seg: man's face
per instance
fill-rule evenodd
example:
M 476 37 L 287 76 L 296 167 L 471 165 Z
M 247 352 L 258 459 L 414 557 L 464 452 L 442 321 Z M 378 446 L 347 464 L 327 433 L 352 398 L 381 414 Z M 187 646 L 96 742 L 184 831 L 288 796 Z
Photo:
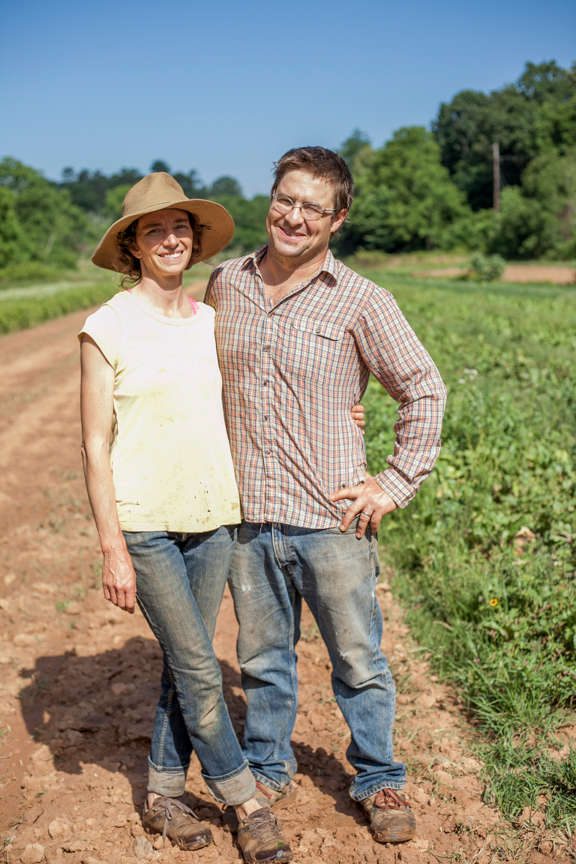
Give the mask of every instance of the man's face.
M 267 214 L 266 225 L 269 241 L 268 252 L 293 268 L 316 260 L 321 261 L 325 257 L 331 236 L 336 232 L 343 222 L 347 213 L 346 209 L 327 215 L 315 220 L 307 220 L 302 214 L 302 210 L 296 207 L 284 214 L 276 212 L 273 200 Z M 276 190 L 276 195 L 289 197 L 298 204 L 307 203 L 314 204 L 326 209 L 333 209 L 335 205 L 335 191 L 331 182 L 302 170 L 294 170 L 285 174 Z

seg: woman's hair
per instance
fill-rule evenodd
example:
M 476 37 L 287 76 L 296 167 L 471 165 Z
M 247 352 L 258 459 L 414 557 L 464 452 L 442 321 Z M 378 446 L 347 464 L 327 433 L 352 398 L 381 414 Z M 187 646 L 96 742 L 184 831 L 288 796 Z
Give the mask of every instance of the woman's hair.
M 117 234 L 116 240 L 119 251 L 119 257 L 124 267 L 121 283 L 122 288 L 131 288 L 140 281 L 142 274 L 140 260 L 134 255 L 132 250 L 136 242 L 138 218 L 125 229 Z M 203 227 L 194 214 L 186 211 L 189 220 L 193 236 L 192 252 L 189 266 L 194 263 L 201 251 L 201 242 Z
M 325 179 L 333 185 L 335 193 L 335 208 L 339 211 L 343 209 L 349 210 L 353 200 L 353 180 L 349 169 L 343 158 L 333 151 L 323 147 L 315 146 L 306 146 L 292 149 L 286 152 L 274 166 L 274 183 L 272 189 L 273 194 L 286 173 L 295 170 L 307 171 L 315 177 Z

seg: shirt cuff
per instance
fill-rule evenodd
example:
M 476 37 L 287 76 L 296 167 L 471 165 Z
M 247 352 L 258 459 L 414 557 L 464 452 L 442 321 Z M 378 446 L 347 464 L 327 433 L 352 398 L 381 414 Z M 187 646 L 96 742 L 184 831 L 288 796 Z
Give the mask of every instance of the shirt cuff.
M 394 469 L 388 469 L 374 476 L 374 478 L 378 484 L 394 502 L 398 508 L 404 509 L 416 494 L 416 490 Z

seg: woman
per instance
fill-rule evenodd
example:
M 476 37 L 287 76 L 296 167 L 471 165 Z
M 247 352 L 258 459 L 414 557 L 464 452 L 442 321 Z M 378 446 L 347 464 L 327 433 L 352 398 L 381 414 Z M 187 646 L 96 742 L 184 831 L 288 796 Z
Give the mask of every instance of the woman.
M 162 833 L 183 849 L 198 849 L 212 841 L 209 827 L 181 802 L 192 749 L 196 750 L 208 788 L 219 801 L 237 811 L 238 842 L 246 862 L 289 861 L 292 855 L 268 806 L 258 799 L 255 781 L 242 754 L 223 697 L 220 670 L 211 642 L 226 578 L 240 508 L 221 404 L 221 385 L 213 334 L 213 309 L 189 299 L 182 288 L 185 269 L 221 251 L 233 236 L 233 218 L 216 202 L 187 199 L 178 183 L 168 174 L 159 171 L 142 179 L 126 194 L 123 216 L 107 230 L 92 259 L 97 266 L 124 273 L 131 283 L 88 318 L 81 332 L 81 406 L 84 466 L 87 488 L 103 553 L 103 585 L 106 599 L 132 613 L 136 599 L 163 650 L 164 668 L 149 757 L 149 781 L 142 822 L 147 831 Z

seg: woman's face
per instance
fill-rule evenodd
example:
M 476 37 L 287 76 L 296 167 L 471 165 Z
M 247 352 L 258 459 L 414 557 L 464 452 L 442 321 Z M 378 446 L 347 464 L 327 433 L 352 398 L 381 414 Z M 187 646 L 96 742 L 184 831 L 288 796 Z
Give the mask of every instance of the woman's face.
M 132 253 L 140 262 L 143 277 L 163 280 L 167 277 L 181 275 L 189 264 L 193 247 L 193 231 L 186 211 L 175 209 L 166 209 L 140 217 L 137 225 L 135 241 Z

